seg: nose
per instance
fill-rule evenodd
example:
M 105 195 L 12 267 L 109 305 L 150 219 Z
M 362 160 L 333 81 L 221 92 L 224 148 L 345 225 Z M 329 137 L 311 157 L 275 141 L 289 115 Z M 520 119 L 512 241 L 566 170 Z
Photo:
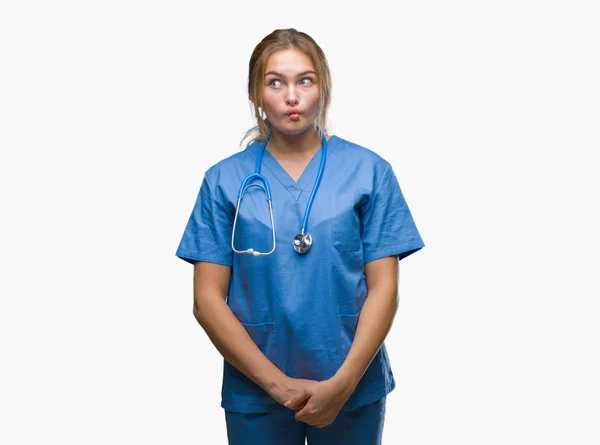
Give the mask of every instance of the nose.
M 298 103 L 298 97 L 294 88 L 294 86 L 290 86 L 287 90 L 286 99 L 286 105 L 290 106 L 297 105 Z

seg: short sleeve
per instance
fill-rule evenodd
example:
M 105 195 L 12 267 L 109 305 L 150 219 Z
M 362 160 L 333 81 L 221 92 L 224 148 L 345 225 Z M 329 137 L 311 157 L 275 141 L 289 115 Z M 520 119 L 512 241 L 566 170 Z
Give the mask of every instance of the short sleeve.
M 361 219 L 361 229 L 364 257 L 364 263 L 388 256 L 397 255 L 400 260 L 421 249 L 424 245 L 404 197 L 397 179 L 389 163 L 368 205 L 366 212 Z
M 197 261 L 202 261 L 231 266 L 233 253 L 231 247 L 232 222 L 223 208 L 216 199 L 213 187 L 205 175 L 195 204 L 176 253 L 178 257 L 192 264 Z

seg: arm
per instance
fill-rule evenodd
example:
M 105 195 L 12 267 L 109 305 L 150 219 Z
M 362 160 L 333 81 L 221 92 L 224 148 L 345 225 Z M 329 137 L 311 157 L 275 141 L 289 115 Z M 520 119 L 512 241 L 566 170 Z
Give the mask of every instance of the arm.
M 252 340 L 245 329 L 232 312 L 226 302 L 231 272 L 231 267 L 208 262 L 196 262 L 194 266 L 194 298 L 193 313 L 195 317 L 221 355 L 232 365 L 266 391 L 278 402 L 282 404 L 312 381 L 289 378 L 276 367 L 260 350 Z
M 382 345 L 390 329 L 398 307 L 398 276 L 399 268 L 397 256 L 393 255 L 370 262 L 365 264 L 365 274 L 368 290 L 368 295 L 361 311 L 353 343 L 346 359 L 332 379 L 337 380 L 353 392 L 365 371 Z
M 398 283 L 399 261 L 421 249 L 424 244 L 414 222 L 413 218 L 391 165 L 387 164 L 371 201 L 365 204 L 369 207 L 364 208 L 361 221 L 363 231 L 361 235 L 363 244 L 365 262 L 365 273 L 368 295 L 362 309 L 352 345 L 347 358 L 334 377 L 339 380 L 348 382 L 351 388 L 355 388 L 359 380 L 382 345 L 390 329 L 398 307 Z
M 398 306 L 397 290 L 398 286 L 398 257 L 394 255 L 369 262 L 365 266 L 365 274 L 367 281 L 368 295 L 361 311 L 354 339 L 347 357 L 342 365 L 333 377 L 309 387 L 303 392 L 289 401 L 286 406 L 296 410 L 301 407 L 300 403 L 304 401 L 305 407 L 296 412 L 295 419 L 320 427 L 324 427 L 334 421 L 343 405 L 355 390 L 361 378 L 381 346 L 390 328 Z
M 282 377 L 283 373 L 269 361 L 252 340 L 242 325 L 231 311 L 226 301 L 231 273 L 231 267 L 213 263 L 203 262 L 196 262 L 194 266 L 194 298 L 193 313 L 196 319 L 217 349 L 225 359 L 258 385 L 267 390 L 277 379 Z
M 375 170 L 375 178 L 380 177 L 381 169 L 384 169 L 372 198 L 367 201 L 361 212 L 361 236 L 363 248 L 368 295 L 362 308 L 352 345 L 345 361 L 334 376 L 309 388 L 305 393 L 290 400 L 289 407 L 294 408 L 304 399 L 309 398 L 304 408 L 296 413 L 296 419 L 318 427 L 332 423 L 343 405 L 355 390 L 362 376 L 381 347 L 389 331 L 398 307 L 398 264 L 400 260 L 421 249 L 424 245 L 391 166 L 385 163 L 379 165 Z

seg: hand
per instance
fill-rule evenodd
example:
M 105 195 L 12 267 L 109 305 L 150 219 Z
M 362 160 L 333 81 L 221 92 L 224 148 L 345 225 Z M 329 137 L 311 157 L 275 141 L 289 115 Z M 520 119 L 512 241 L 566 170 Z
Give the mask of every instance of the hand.
M 330 424 L 334 421 L 342 407 L 354 390 L 351 386 L 340 381 L 339 379 L 332 378 L 327 380 L 319 382 L 306 386 L 302 392 L 290 400 L 285 406 L 296 411 L 295 419 L 315 426 L 321 428 Z
M 286 376 L 283 380 L 279 382 L 267 391 L 272 398 L 282 405 L 287 401 L 299 395 L 304 393 L 305 388 L 319 382 L 313 380 L 292 378 Z M 300 406 L 303 407 L 304 403 Z

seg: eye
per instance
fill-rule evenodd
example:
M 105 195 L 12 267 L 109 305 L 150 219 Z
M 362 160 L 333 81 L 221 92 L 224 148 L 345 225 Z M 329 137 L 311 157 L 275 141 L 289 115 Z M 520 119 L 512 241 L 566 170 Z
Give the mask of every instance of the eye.
M 274 79 L 270 81 L 269 85 L 273 87 L 277 88 L 281 86 L 281 82 L 278 80 Z
M 301 84 L 304 86 L 307 86 L 312 84 L 313 82 L 314 81 L 310 78 L 304 78 L 301 80 Z

